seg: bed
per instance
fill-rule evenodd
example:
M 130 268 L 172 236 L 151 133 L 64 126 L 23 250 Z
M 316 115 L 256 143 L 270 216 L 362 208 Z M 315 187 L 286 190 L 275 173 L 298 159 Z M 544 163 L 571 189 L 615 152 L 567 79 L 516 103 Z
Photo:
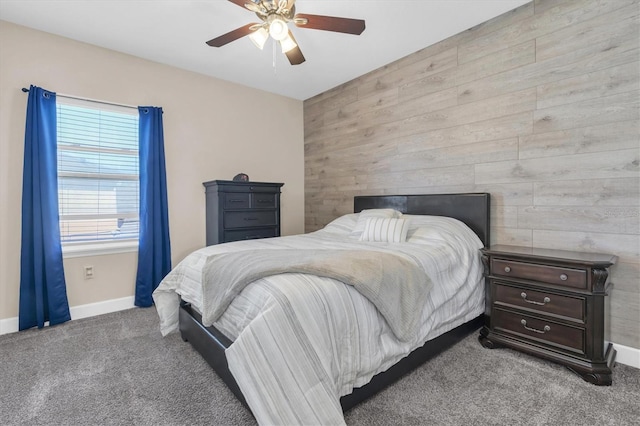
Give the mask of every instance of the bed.
M 237 302 L 239 307 L 234 308 L 235 301 L 243 298 L 238 296 L 231 305 L 223 305 L 219 310 L 229 306 L 228 311 L 237 311 L 236 316 L 225 323 L 224 317 L 213 323 L 209 313 L 204 314 L 206 321 L 203 320 L 202 301 L 194 296 L 196 289 L 176 289 L 172 283 L 183 282 L 188 272 L 172 270 L 173 278 L 164 280 L 153 295 L 159 312 L 168 311 L 161 315 L 161 323 L 177 323 L 183 339 L 191 344 L 215 370 L 241 402 L 250 408 L 260 423 L 343 423 L 342 413 L 387 386 L 480 327 L 483 323 L 484 301 L 484 281 L 482 271 L 478 272 L 479 253 L 475 253 L 473 274 L 463 280 L 474 282 L 472 286 L 456 292 L 467 296 L 463 303 L 469 305 L 465 312 L 456 313 L 455 320 L 442 319 L 427 332 L 423 331 L 424 325 L 420 325 L 420 333 L 413 334 L 417 328 L 405 330 L 408 336 L 405 342 L 401 336 L 402 323 L 395 322 L 383 314 L 384 332 L 374 332 L 386 339 L 382 344 L 392 340 L 400 345 L 400 349 L 392 348 L 396 352 L 373 370 L 371 366 L 367 366 L 366 374 L 357 374 L 344 367 L 344 374 L 354 376 L 330 391 L 340 395 L 335 404 L 323 392 L 327 385 L 324 376 L 318 376 L 318 386 L 306 377 L 307 372 L 295 370 L 301 366 L 290 366 L 285 355 L 260 355 L 263 359 L 261 364 L 253 360 L 261 368 L 252 372 L 251 368 L 257 368 L 246 359 L 258 357 L 253 349 L 264 343 L 245 343 L 262 337 L 252 337 L 245 339 L 244 332 L 252 336 L 258 329 L 245 331 L 245 325 L 236 325 L 246 320 L 248 325 L 253 325 L 256 317 L 262 318 L 261 314 L 256 314 L 248 320 L 242 318 L 240 312 L 255 310 L 255 306 L 248 302 Z M 354 214 L 340 219 L 328 229 L 311 233 L 311 237 L 318 237 L 322 246 L 333 248 L 330 241 L 342 238 L 337 230 L 340 224 L 360 225 L 356 219 L 366 213 L 392 210 L 400 214 L 399 218 L 412 218 L 410 222 L 426 220 L 430 221 L 451 218 L 464 223 L 478 241 L 478 249 L 489 244 L 489 193 L 469 193 L 464 194 L 413 195 L 373 196 L 359 196 L 354 198 Z M 274 417 L 264 413 L 271 402 L 265 402 L 262 407 L 256 402 L 257 394 L 287 392 L 286 388 L 291 386 L 284 377 L 280 384 L 280 375 L 287 376 L 304 375 L 304 382 L 312 383 L 306 391 L 305 398 L 311 401 L 318 401 L 319 407 L 299 408 L 296 402 L 290 412 Z M 280 255 L 290 254 L 289 248 L 296 248 L 301 236 L 280 237 L 271 241 L 231 243 L 235 251 L 247 253 L 257 245 L 271 243 L 275 244 L 282 240 Z M 222 245 L 212 248 L 203 249 L 205 254 L 190 263 L 202 266 L 209 258 L 214 257 L 211 253 L 218 253 L 227 245 Z M 249 383 L 269 369 L 276 371 L 271 380 L 264 383 Z M 335 412 L 327 417 L 309 417 L 305 410 L 320 412 Z M 233 294 L 241 295 L 259 287 L 253 283 L 246 287 L 242 287 Z M 289 339 L 283 338 L 279 344 L 284 347 L 281 352 L 289 352 L 288 345 L 296 346 Z M 343 374 L 342 365 L 336 366 L 332 363 L 327 369 L 339 369 L 338 374 Z M 414 231 L 413 235 L 406 240 L 414 241 L 418 236 L 418 232 L 426 227 Z M 326 361 L 320 360 L 308 368 L 312 370 Z M 374 305 L 373 309 L 383 311 L 389 306 Z M 361 347 L 364 358 L 373 356 Z M 331 307 L 320 307 L 318 312 L 330 311 Z M 311 357 L 315 356 L 319 343 L 314 340 L 315 349 Z M 179 308 L 165 309 L 170 303 L 173 307 L 178 302 Z M 414 254 L 406 252 L 402 255 L 413 259 Z M 342 286 L 352 293 L 359 293 L 348 286 Z M 233 341 L 228 338 L 229 334 L 237 338 Z M 430 292 L 435 294 L 442 290 L 435 289 Z M 301 274 L 283 274 L 293 277 Z M 283 395 L 284 400 L 292 396 Z M 324 280 L 335 281 L 332 277 Z M 389 299 L 387 294 L 381 299 Z M 338 340 L 346 337 L 338 335 Z M 259 389 L 269 389 L 268 393 Z M 421 311 L 422 318 L 427 314 Z M 443 286 L 435 284 L 436 289 Z M 309 309 L 315 305 L 310 302 Z M 344 335 L 353 334 L 351 330 Z M 376 249 L 383 252 L 388 249 Z M 336 259 L 328 259 L 330 263 Z M 202 290 L 206 298 L 207 292 Z M 423 297 L 431 297 L 430 293 Z M 358 361 L 365 365 L 366 361 Z M 332 350 L 336 350 L 335 343 Z M 393 336 L 390 340 L 387 335 Z M 302 414 L 293 411 L 299 410 Z M 337 326 L 333 330 L 341 328 Z

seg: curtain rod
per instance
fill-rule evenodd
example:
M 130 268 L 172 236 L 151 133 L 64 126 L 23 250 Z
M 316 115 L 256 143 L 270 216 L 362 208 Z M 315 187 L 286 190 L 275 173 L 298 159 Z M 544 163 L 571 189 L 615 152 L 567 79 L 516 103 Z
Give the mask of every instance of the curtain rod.
M 134 109 L 138 110 L 138 107 L 130 105 L 104 101 L 81 97 L 69 95 L 58 93 L 56 93 L 56 97 L 57 96 L 64 98 L 72 99 L 91 102 L 95 103 L 104 104 L 122 107 Z M 30 91 L 26 88 L 22 88 L 22 91 L 26 93 Z

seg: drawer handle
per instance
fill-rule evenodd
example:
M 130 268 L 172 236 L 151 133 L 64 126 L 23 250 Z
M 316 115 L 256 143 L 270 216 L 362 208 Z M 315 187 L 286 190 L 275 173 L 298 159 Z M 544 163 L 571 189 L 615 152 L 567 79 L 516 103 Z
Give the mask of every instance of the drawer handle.
M 230 199 L 229 201 L 232 203 L 241 203 L 245 201 L 241 199 L 240 199 Z
M 524 292 L 522 292 L 521 295 L 522 299 L 526 302 L 532 304 L 543 306 L 550 302 L 551 301 L 549 297 L 544 297 L 543 302 L 539 302 L 527 299 L 527 294 Z
M 560 275 L 560 280 L 565 281 L 569 278 L 568 277 L 567 275 L 563 273 L 563 274 Z
M 258 203 L 271 203 L 271 200 L 257 200 Z
M 521 323 L 526 330 L 532 331 L 540 334 L 544 334 L 552 329 L 550 327 L 549 325 L 545 325 L 543 330 L 539 330 L 534 328 L 529 327 L 526 325 L 527 323 L 525 319 L 523 319 L 522 318 Z
M 258 218 L 246 217 L 243 219 L 246 221 L 254 221 L 258 220 Z
M 504 269 L 505 272 L 507 273 L 511 272 L 511 268 L 508 266 L 507 265 Z

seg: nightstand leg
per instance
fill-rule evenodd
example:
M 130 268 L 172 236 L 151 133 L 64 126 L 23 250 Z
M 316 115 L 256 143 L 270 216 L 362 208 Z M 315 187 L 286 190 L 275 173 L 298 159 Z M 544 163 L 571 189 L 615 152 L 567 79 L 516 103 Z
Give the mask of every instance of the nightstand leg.
M 478 339 L 481 345 L 485 348 L 489 349 L 493 349 L 498 348 L 503 346 L 499 344 L 494 342 L 487 337 L 489 333 L 489 330 L 485 327 L 483 327 L 480 331 L 480 336 L 479 334 Z
M 616 350 L 614 349 L 612 344 L 609 344 L 605 356 L 606 362 L 606 366 L 597 368 L 595 371 L 583 371 L 567 366 L 569 370 L 582 377 L 586 381 L 595 385 L 602 386 L 610 386 L 612 383 L 612 370 L 616 355 Z
M 578 375 L 584 380 L 595 385 L 600 386 L 610 386 L 612 383 L 612 373 L 596 373 L 590 372 L 584 373 L 572 368 L 568 366 L 566 368 Z

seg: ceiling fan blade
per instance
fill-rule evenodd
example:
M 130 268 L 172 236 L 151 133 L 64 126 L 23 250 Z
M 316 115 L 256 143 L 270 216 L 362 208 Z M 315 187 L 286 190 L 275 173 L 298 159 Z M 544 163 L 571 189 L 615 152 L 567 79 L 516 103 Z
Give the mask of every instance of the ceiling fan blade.
M 296 47 L 286 52 L 285 53 L 291 65 L 297 65 L 305 62 L 305 58 L 300 49 L 291 31 L 289 31 L 289 37 L 296 43 Z
M 306 28 L 345 33 L 359 35 L 365 30 L 365 21 L 358 19 L 344 18 L 328 16 L 307 14 L 297 14 L 294 18 L 295 25 L 301 28 Z
M 206 42 L 207 45 L 214 47 L 220 47 L 229 43 L 245 36 L 253 32 L 252 27 L 259 24 L 251 23 L 236 29 L 213 39 Z

